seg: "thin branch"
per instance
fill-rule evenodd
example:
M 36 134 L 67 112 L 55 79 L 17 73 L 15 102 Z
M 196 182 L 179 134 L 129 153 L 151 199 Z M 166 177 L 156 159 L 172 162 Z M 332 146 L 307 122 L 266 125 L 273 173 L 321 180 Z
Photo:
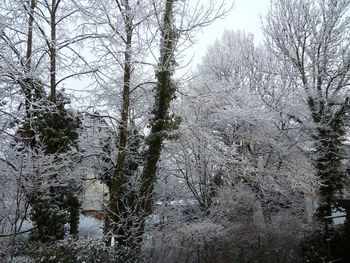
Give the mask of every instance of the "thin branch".
M 30 232 L 38 227 L 33 227 L 33 228 L 19 232 L 8 234 L 0 234 L 0 237 L 8 237 L 16 235 L 24 234 Z
M 93 69 L 86 71 L 82 72 L 78 72 L 78 73 L 71 74 L 63 78 L 56 83 L 56 87 L 57 86 L 62 82 L 73 77 L 80 76 L 80 75 L 84 75 L 97 72 L 99 70 L 95 69 Z

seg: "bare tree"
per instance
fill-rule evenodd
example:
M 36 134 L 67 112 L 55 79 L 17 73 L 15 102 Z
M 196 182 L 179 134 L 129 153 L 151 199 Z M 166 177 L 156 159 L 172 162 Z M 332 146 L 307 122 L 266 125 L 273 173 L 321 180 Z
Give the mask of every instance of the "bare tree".
M 306 116 L 294 116 L 294 120 L 300 123 L 313 139 L 313 147 L 308 151 L 313 151 L 314 165 L 317 175 L 322 182 L 320 189 L 321 200 L 317 215 L 321 219 L 332 214 L 333 210 L 339 207 L 337 200 L 341 195 L 345 185 L 346 177 L 342 164 L 344 157 L 342 143 L 348 123 L 347 117 L 349 110 L 349 72 L 350 68 L 349 35 L 349 8 L 350 4 L 349 0 L 335 1 L 303 1 L 297 0 L 292 1 L 278 0 L 273 2 L 265 23 L 265 31 L 267 38 L 267 44 L 278 58 L 288 67 L 292 69 L 288 78 L 293 78 L 293 88 L 301 94 L 302 101 L 308 111 Z
M 291 114 L 287 100 L 294 101 L 288 85 L 283 85 L 284 78 L 275 77 L 276 73 L 271 73 L 270 63 L 271 57 L 266 56 L 264 48 L 255 48 L 253 42 L 253 36 L 242 32 L 226 31 L 221 39 L 217 40 L 208 50 L 193 79 L 183 93 L 182 102 L 176 105 L 177 113 L 183 116 L 178 140 L 170 144 L 172 159 L 178 169 L 178 176 L 183 178 L 200 205 L 209 204 L 208 209 L 211 203 L 217 200 L 215 192 L 220 191 L 219 185 L 231 189 L 233 194 L 235 188 L 244 185 L 243 189 L 250 189 L 255 195 L 255 201 L 261 204 L 266 219 L 270 219 L 277 213 L 282 211 L 282 207 L 303 212 L 305 205 L 301 203 L 303 196 L 316 182 L 309 160 L 301 148 L 303 138 L 296 132 L 295 121 L 286 113 Z M 293 198 L 299 205 L 292 205 L 289 200 Z M 226 202 L 220 199 L 216 204 Z M 298 213 L 301 217 L 304 213 Z
M 140 203 L 138 206 L 138 214 L 144 217 L 152 213 L 154 188 L 157 177 L 157 164 L 160 158 L 163 145 L 166 140 L 169 139 L 169 133 L 179 125 L 180 119 L 171 114 L 170 109 L 171 102 L 174 100 L 177 88 L 175 83 L 172 78 L 175 68 L 176 52 L 181 42 L 188 39 L 182 37 L 196 28 L 201 28 L 209 24 L 218 18 L 226 14 L 227 10 L 224 8 L 224 1 L 217 7 L 210 1 L 208 8 L 194 13 L 189 20 L 184 19 L 185 13 L 191 9 L 184 2 L 182 6 L 173 0 L 165 1 L 163 21 L 160 27 L 161 31 L 160 56 L 156 73 L 157 83 L 155 89 L 155 99 L 152 112 L 153 115 L 150 124 L 150 133 L 147 139 L 147 150 L 145 154 L 145 161 L 141 180 L 140 193 Z M 177 26 L 175 15 L 178 9 L 182 9 L 182 18 Z M 198 1 L 196 7 L 200 5 Z
M 144 77 L 138 73 L 145 65 L 152 69 L 154 56 L 153 52 L 155 40 L 162 38 L 161 45 L 167 44 L 169 47 L 161 47 L 162 51 L 165 55 L 161 59 L 156 67 L 162 67 L 166 70 L 173 71 L 174 64 L 172 64 L 175 56 L 175 49 L 186 42 L 194 29 L 203 27 L 222 15 L 228 10 L 219 10 L 224 4 L 216 7 L 212 1 L 206 10 L 198 2 L 195 9 L 196 13 L 191 17 L 183 15 L 189 11 L 189 5 L 185 3 L 178 4 L 176 11 L 181 15 L 181 20 L 176 22 L 173 26 L 172 33 L 166 33 L 160 18 L 164 11 L 160 11 L 167 2 L 161 1 L 153 1 L 141 3 L 137 1 L 127 1 L 121 2 L 117 1 L 109 4 L 102 2 L 93 6 L 102 14 L 98 18 L 90 14 L 94 22 L 107 26 L 102 29 L 110 38 L 101 38 L 97 46 L 103 61 L 109 65 L 108 69 L 103 69 L 97 73 L 97 80 L 99 84 L 99 88 L 104 87 L 108 90 L 109 94 L 119 90 L 118 85 L 122 87 L 120 98 L 121 107 L 118 128 L 118 141 L 114 175 L 107 181 L 110 189 L 110 198 L 107 215 L 106 226 L 106 232 L 114 232 L 117 237 L 118 243 L 125 244 L 131 230 L 138 227 L 131 227 L 122 223 L 130 221 L 122 218 L 129 211 L 134 211 L 126 218 L 137 217 L 134 208 L 128 207 L 130 202 L 126 200 L 130 190 L 129 184 L 133 179 L 128 174 L 128 156 L 133 154 L 131 149 L 133 144 L 132 139 L 129 137 L 136 121 L 129 114 L 141 111 L 132 101 L 139 96 L 138 91 L 154 83 L 153 79 L 147 79 L 143 82 Z M 143 116 L 137 122 L 144 121 L 148 118 L 147 113 L 142 112 Z M 118 13 L 108 10 L 111 5 L 115 6 Z M 167 118 L 167 108 L 161 117 Z M 174 37 L 171 41 L 165 39 L 165 37 Z M 110 240 L 111 233 L 109 233 L 106 240 Z M 112 107 L 117 108 L 114 100 Z M 110 87 L 116 87 L 113 92 Z M 134 200 L 134 205 L 139 201 Z M 165 119 L 164 123 L 169 121 Z M 165 51 L 170 48 L 170 51 Z
M 122 88 L 122 98 L 121 113 L 118 131 L 117 155 L 115 163 L 116 165 L 113 176 L 107 180 L 109 188 L 109 200 L 105 226 L 105 231 L 107 243 L 110 243 L 112 234 L 117 236 L 118 245 L 127 246 L 132 233 L 127 232 L 132 229 L 126 225 L 133 224 L 131 219 L 133 211 L 130 216 L 128 211 L 132 210 L 132 200 L 127 201 L 131 194 L 128 185 L 133 178 L 129 178 L 134 174 L 127 171 L 129 168 L 128 157 L 131 145 L 130 132 L 131 128 L 129 124 L 130 120 L 129 121 L 131 88 L 133 84 L 133 80 L 132 73 L 136 64 L 132 54 L 141 47 L 133 47 L 133 38 L 138 32 L 150 15 L 147 11 L 141 16 L 136 14 L 142 7 L 139 2 L 131 3 L 128 1 L 116 1 L 115 5 L 119 12 L 124 25 L 121 29 L 117 28 L 118 24 L 111 24 L 116 22 L 110 20 L 108 12 L 105 11 L 109 27 L 116 31 L 124 48 L 124 58 L 119 61 L 123 73 Z M 113 56 L 116 58 L 116 54 L 110 54 Z

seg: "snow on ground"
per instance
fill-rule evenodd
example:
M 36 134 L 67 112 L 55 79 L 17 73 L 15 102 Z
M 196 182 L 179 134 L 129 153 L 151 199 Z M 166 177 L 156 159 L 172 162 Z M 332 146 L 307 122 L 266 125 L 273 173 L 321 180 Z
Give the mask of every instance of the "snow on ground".
M 82 238 L 102 238 L 103 236 L 103 221 L 95 219 L 95 218 L 87 216 L 81 216 L 80 218 L 79 231 L 79 237 Z
M 335 217 L 339 216 L 343 216 L 344 217 L 337 218 L 333 218 L 333 222 L 335 226 L 336 225 L 344 224 L 346 219 L 346 215 L 345 211 L 339 211 L 332 213 L 332 216 Z

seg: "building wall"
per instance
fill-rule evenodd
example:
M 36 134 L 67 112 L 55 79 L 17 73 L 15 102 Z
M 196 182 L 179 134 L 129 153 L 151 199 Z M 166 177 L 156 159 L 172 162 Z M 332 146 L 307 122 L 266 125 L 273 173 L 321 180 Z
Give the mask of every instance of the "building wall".
M 107 199 L 107 186 L 96 178 L 95 174 L 93 172 L 89 172 L 86 177 L 85 189 L 82 202 L 82 206 L 83 214 L 92 214 L 96 213 L 94 211 L 97 213 L 102 212 Z

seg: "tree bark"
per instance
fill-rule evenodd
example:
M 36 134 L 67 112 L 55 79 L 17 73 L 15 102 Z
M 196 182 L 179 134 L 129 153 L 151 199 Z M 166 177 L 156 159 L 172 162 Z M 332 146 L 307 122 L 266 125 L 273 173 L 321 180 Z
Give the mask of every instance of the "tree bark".
M 125 9 L 121 10 L 124 20 L 126 37 L 125 40 L 124 63 L 123 88 L 121 120 L 119 126 L 117 150 L 116 167 L 113 176 L 110 181 L 109 190 L 110 197 L 109 201 L 107 214 L 105 224 L 105 238 L 107 244 L 111 244 L 111 240 L 112 234 L 116 234 L 118 243 L 124 245 L 126 241 L 127 237 L 122 229 L 117 227 L 121 220 L 125 211 L 125 191 L 124 186 L 128 179 L 125 173 L 125 162 L 127 153 L 128 135 L 129 108 L 130 102 L 130 84 L 132 72 L 132 65 L 131 61 L 132 51 L 131 47 L 132 43 L 133 27 L 130 9 L 129 2 L 125 1 L 123 5 Z
M 30 120 L 30 106 L 32 102 L 32 89 L 34 88 L 33 81 L 33 77 L 31 72 L 32 68 L 32 64 L 33 42 L 33 31 L 34 17 L 34 13 L 36 6 L 36 0 L 31 0 L 30 3 L 29 10 L 27 10 L 28 14 L 28 19 L 27 40 L 26 61 L 24 67 L 24 68 L 26 79 L 21 81 L 21 87 L 24 93 L 25 97 L 25 104 L 26 118 Z M 25 9 L 27 9 L 26 6 Z
M 55 1 L 57 0 L 52 0 L 50 14 L 51 22 L 50 27 L 51 25 L 51 30 L 50 51 L 50 90 L 51 92 L 50 97 L 50 101 L 54 103 L 56 102 L 56 55 L 57 57 L 56 51 L 57 53 L 56 46 L 56 15 L 58 4 L 59 3 Z
M 344 113 L 340 111 L 348 111 L 349 107 L 347 98 L 342 108 L 335 115 L 330 118 L 323 118 L 323 122 L 328 122 L 327 126 L 318 128 L 315 138 L 315 146 L 317 153 L 314 165 L 316 172 L 322 183 L 319 190 L 320 192 L 320 203 L 316 214 L 319 220 L 326 221 L 330 224 L 334 223 L 332 219 L 325 220 L 325 216 L 331 216 L 333 211 L 340 207 L 339 200 L 342 196 L 343 187 L 347 184 L 347 179 L 345 167 L 343 164 L 345 157 L 343 146 L 345 132 Z
M 138 214 L 142 217 L 149 215 L 152 211 L 153 193 L 157 175 L 157 164 L 161 153 L 163 142 L 166 138 L 166 134 L 168 130 L 170 121 L 169 112 L 170 104 L 174 97 L 175 93 L 175 88 L 171 79 L 173 73 L 174 59 L 174 53 L 176 38 L 173 26 L 174 20 L 173 16 L 174 0 L 167 0 L 166 2 L 164 18 L 162 27 L 161 54 L 158 71 L 156 74 L 157 82 L 155 89 L 155 100 L 152 113 L 154 115 L 150 124 L 151 130 L 147 141 L 148 147 L 145 157 L 145 163 L 141 181 L 140 192 L 140 203 L 138 207 Z

